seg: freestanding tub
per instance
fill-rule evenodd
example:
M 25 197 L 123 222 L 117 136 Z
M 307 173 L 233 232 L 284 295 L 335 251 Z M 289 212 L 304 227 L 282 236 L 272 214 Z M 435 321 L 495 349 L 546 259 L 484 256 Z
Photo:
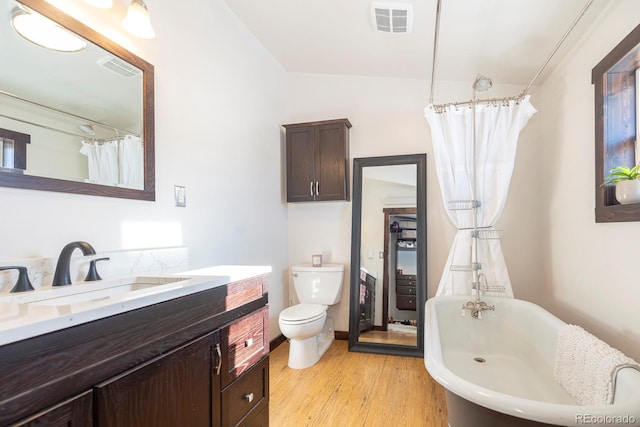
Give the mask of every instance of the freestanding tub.
M 640 426 L 640 372 L 632 368 L 618 370 L 613 404 L 600 406 L 580 406 L 554 378 L 554 363 L 558 333 L 565 323 L 535 304 L 511 298 L 487 297 L 481 299 L 494 306 L 496 311 L 485 311 L 480 320 L 472 318 L 468 311 L 462 316 L 462 304 L 474 298 L 467 296 L 440 296 L 427 300 L 425 314 L 425 366 L 432 377 L 446 389 L 447 409 L 450 427 L 542 426 L 547 425 L 573 426 L 596 425 Z

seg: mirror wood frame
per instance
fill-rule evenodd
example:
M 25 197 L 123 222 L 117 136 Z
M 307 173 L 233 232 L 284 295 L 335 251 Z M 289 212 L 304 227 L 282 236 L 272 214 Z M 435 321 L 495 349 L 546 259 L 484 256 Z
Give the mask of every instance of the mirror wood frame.
M 638 100 L 635 99 L 640 82 L 636 81 L 635 73 L 640 55 L 640 25 L 638 25 L 592 69 L 592 82 L 594 86 L 595 106 L 595 218 L 597 223 L 640 221 L 640 204 L 621 204 L 616 201 L 614 184 L 603 185 L 607 172 L 617 166 L 625 166 L 632 167 L 640 162 L 636 156 L 638 140 L 636 121 Z M 621 164 L 621 160 L 626 160 L 626 164 Z M 636 125 L 632 126 L 629 121 Z
M 360 158 L 355 158 L 353 162 L 352 238 L 351 247 L 351 265 L 349 315 L 349 351 L 386 354 L 405 356 L 422 357 L 424 353 L 424 307 L 427 299 L 426 242 L 427 231 L 426 218 L 426 154 L 418 154 Z M 416 289 L 418 322 L 417 329 L 417 346 L 412 346 L 366 342 L 359 341 L 359 308 L 361 240 L 362 236 L 361 224 L 362 210 L 363 168 L 379 166 L 402 165 L 413 165 L 417 165 L 416 200 L 417 241 L 422 243 L 417 245 L 417 285 Z
M 18 188 L 109 197 L 155 201 L 155 155 L 154 92 L 154 66 L 147 62 L 51 5 L 42 0 L 17 0 L 21 3 L 48 18 L 141 70 L 143 74 L 143 130 L 144 152 L 144 188 L 140 190 L 52 178 L 8 173 L 0 173 L 0 186 Z

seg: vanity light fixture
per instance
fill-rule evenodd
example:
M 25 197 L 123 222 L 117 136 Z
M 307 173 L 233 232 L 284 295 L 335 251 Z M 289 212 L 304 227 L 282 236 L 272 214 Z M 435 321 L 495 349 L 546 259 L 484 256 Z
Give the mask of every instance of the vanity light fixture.
M 12 17 L 12 25 L 17 33 L 27 40 L 42 47 L 63 52 L 76 52 L 85 49 L 87 45 L 85 41 L 56 23 L 41 15 L 31 10 L 24 8 L 17 8 Z
M 127 14 L 122 22 L 123 27 L 132 34 L 138 37 L 146 39 L 151 39 L 155 37 L 155 33 L 151 25 L 150 16 L 146 5 L 143 0 L 132 0 L 127 10 Z
M 98 8 L 107 9 L 111 8 L 113 5 L 113 0 L 84 0 L 84 2 L 90 5 Z

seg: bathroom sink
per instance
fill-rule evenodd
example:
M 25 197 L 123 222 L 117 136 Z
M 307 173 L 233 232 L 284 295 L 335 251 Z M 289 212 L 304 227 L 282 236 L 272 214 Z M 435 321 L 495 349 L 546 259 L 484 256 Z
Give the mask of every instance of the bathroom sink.
M 42 289 L 22 294 L 10 296 L 1 299 L 0 302 L 7 302 L 43 306 L 59 306 L 84 303 L 95 303 L 108 300 L 117 301 L 122 301 L 163 292 L 180 287 L 191 278 L 177 277 L 147 277 L 135 276 L 124 279 L 88 282 L 61 287 Z
M 48 298 L 30 302 L 30 304 L 38 305 L 53 306 L 67 305 L 88 302 L 99 301 L 122 296 L 125 293 L 134 292 L 139 290 L 152 288 L 156 285 L 133 283 L 135 284 L 124 285 L 78 293 L 60 297 Z M 157 293 L 165 289 L 156 289 Z

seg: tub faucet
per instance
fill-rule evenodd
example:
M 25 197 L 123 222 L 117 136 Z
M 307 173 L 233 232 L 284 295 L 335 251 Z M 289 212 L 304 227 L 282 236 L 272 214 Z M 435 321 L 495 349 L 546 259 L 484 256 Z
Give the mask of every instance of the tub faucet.
M 475 301 L 469 301 L 465 303 L 462 307 L 463 311 L 462 310 L 463 317 L 466 310 L 470 311 L 473 318 L 476 319 L 482 319 L 482 312 L 488 310 L 495 311 L 495 306 L 486 304 L 485 302 L 480 301 L 481 280 L 484 279 L 484 289 L 488 289 L 487 281 L 486 276 L 483 272 L 478 275 L 478 280 L 475 284 L 476 288 L 476 296 Z
M 72 253 L 76 249 L 80 249 L 85 256 L 90 255 L 95 255 L 96 253 L 93 247 L 89 243 L 81 241 L 76 241 L 68 244 L 63 248 L 59 256 L 53 280 L 53 286 L 63 286 L 70 285 L 72 282 L 70 276 L 70 262 Z

